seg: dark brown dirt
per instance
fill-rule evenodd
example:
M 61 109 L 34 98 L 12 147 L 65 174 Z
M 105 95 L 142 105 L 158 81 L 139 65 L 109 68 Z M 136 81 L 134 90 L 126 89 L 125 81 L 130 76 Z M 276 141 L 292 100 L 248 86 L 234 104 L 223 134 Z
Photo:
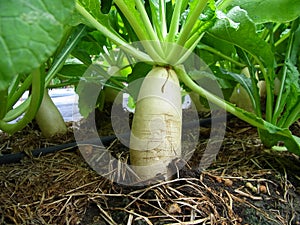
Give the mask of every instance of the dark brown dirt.
M 199 140 L 196 150 L 186 166 L 181 169 L 171 180 L 141 187 L 125 186 L 113 182 L 97 174 L 83 159 L 79 151 L 71 151 L 64 149 L 56 153 L 37 158 L 30 157 L 30 150 L 74 141 L 71 126 L 68 134 L 50 139 L 44 139 L 36 126 L 32 124 L 22 131 L 12 136 L 0 133 L 0 148 L 1 154 L 7 154 L 24 151 L 29 155 L 21 163 L 4 165 L 0 166 L 0 224 L 78 224 L 85 225 L 128 224 L 220 224 L 279 225 L 300 224 L 300 164 L 299 157 L 287 152 L 275 152 L 264 148 L 258 138 L 256 129 L 233 117 L 226 125 L 226 134 L 220 151 L 213 163 L 206 170 L 200 171 L 198 165 L 205 149 L 210 132 L 209 127 L 201 127 Z M 110 115 L 106 112 L 99 114 L 97 123 L 101 128 L 100 135 L 107 135 L 112 134 L 110 123 Z M 128 160 L 128 149 L 116 140 L 109 148 L 113 155 L 124 161 Z M 294 133 L 299 135 L 299 123 L 295 123 L 292 127 Z M 98 150 L 97 146 L 86 146 L 87 152 Z M 121 173 L 126 176 L 126 168 L 121 168 Z M 116 174 L 114 178 L 119 179 Z

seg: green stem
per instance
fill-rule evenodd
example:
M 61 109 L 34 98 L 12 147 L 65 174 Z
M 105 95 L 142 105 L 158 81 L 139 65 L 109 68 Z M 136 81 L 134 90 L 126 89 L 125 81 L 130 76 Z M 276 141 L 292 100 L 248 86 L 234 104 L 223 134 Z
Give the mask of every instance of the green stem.
M 0 120 L 2 120 L 5 116 L 7 112 L 8 95 L 8 89 L 3 89 L 5 90 L 0 90 L 0 100 L 1 104 L 0 111 Z
M 264 125 L 260 123 L 256 120 L 239 111 L 233 106 L 229 103 L 228 104 L 225 100 L 218 97 L 199 86 L 187 75 L 183 67 L 184 66 L 178 66 L 174 69 L 182 82 L 193 91 L 197 93 L 201 96 L 205 98 L 209 101 L 222 108 L 241 119 L 256 127 L 263 129 L 265 129 Z
M 141 17 L 142 20 L 146 30 L 148 32 L 151 42 L 152 45 L 155 50 L 162 59 L 165 58 L 164 54 L 162 50 L 161 42 L 158 37 L 153 28 L 151 23 L 144 6 L 141 0 L 135 0 L 137 8 L 140 13 Z M 141 29 L 140 26 L 139 29 Z M 126 17 L 126 14 L 125 15 Z
M 98 22 L 93 16 L 89 14 L 85 8 L 81 6 L 77 1 L 76 4 L 76 8 L 79 13 L 94 27 L 107 37 L 113 42 L 118 45 L 125 51 L 130 54 L 134 56 L 138 59 L 145 62 L 151 62 L 152 60 L 148 55 L 134 48 L 125 41 L 111 31 L 103 25 Z M 123 5 L 127 8 L 125 3 L 121 0 L 115 0 L 115 3 L 120 7 L 118 4 Z
M 8 100 L 12 98 L 12 97 L 18 89 L 19 87 L 22 76 L 20 73 L 19 75 L 15 76 L 11 84 L 8 89 Z
M 72 81 L 68 81 L 57 84 L 52 85 L 48 85 L 47 88 L 49 89 L 62 88 L 66 88 L 64 87 L 73 85 L 76 86 L 80 80 L 78 79 L 79 80 L 75 80 L 71 82 Z
M 9 97 L 8 104 L 8 109 L 11 109 L 15 104 L 21 97 L 24 93 L 30 86 L 32 82 L 32 74 L 31 74 L 27 76 L 23 83 L 20 87 L 18 87 L 20 88 L 13 93 L 9 93 L 13 96 Z
M 160 12 L 160 19 L 162 20 L 161 23 L 161 32 L 163 40 L 162 41 L 166 38 L 168 32 L 167 30 L 166 13 L 166 2 L 165 0 L 161 0 L 159 1 L 160 7 L 159 6 Z
M 119 8 L 128 21 L 138 37 L 140 41 L 145 40 L 149 40 L 150 38 L 149 34 L 145 28 L 140 26 L 139 22 L 138 22 L 134 12 L 133 13 L 129 7 L 128 8 L 125 1 L 121 0 L 114 0 L 114 2 Z M 114 38 L 108 37 L 113 40 Z
M 271 80 L 271 79 L 273 76 L 273 68 L 269 67 L 268 70 L 267 74 L 267 79 L 265 79 L 266 93 L 266 120 L 269 122 L 271 122 L 273 117 L 274 94 L 273 90 L 274 84 L 274 79 Z
M 259 66 L 264 78 L 266 86 L 266 121 L 270 122 L 272 121 L 273 111 L 273 93 L 272 89 L 271 82 L 270 78 L 272 77 L 273 68 L 268 67 L 268 71 L 267 72 L 263 64 L 259 59 L 258 57 L 252 54 L 251 54 L 254 59 Z
M 61 55 L 61 53 L 65 47 L 65 46 L 69 39 L 71 35 L 75 28 L 76 29 L 77 29 L 81 27 L 85 27 L 85 25 L 81 24 L 77 26 L 72 26 L 71 28 L 71 26 L 67 28 L 62 39 L 61 39 L 60 43 L 55 52 L 53 55 L 53 58 L 57 58 L 60 53 Z M 51 64 L 51 59 L 50 62 Z
M 277 23 L 276 25 L 275 23 L 275 27 L 272 23 L 272 29 L 269 29 L 265 28 L 265 29 L 262 36 L 260 37 L 266 41 L 264 42 L 269 42 L 271 41 L 270 45 L 271 44 L 273 44 L 271 39 L 273 38 L 273 35 L 276 31 L 281 25 L 281 23 Z
M 4 122 L 10 122 L 16 119 L 24 113 L 28 108 L 31 100 L 31 96 L 29 96 L 26 100 L 16 107 L 7 112 L 7 113 L 3 119 Z
M 198 45 L 198 48 L 201 49 L 208 51 L 229 61 L 242 68 L 246 67 L 246 65 L 233 59 L 233 58 L 228 56 L 217 50 L 209 46 L 202 43 Z
M 190 10 L 189 16 L 181 31 L 180 31 L 178 39 L 175 44 L 172 45 L 172 49 L 168 52 L 167 60 L 170 64 L 174 65 L 178 64 L 178 61 L 182 58 L 182 54 L 186 54 L 186 50 L 183 49 L 183 47 L 189 38 L 191 31 L 192 33 L 193 28 L 197 21 L 201 13 L 205 7 L 207 3 L 207 0 L 199 0 L 197 3 L 196 7 L 191 11 Z
M 261 103 L 260 99 L 259 90 L 257 85 L 258 81 L 256 77 L 256 70 L 254 66 L 249 58 L 247 54 L 243 49 L 242 51 L 243 56 L 244 54 L 245 61 L 246 59 L 248 69 L 250 76 L 253 92 L 253 93 L 250 94 L 254 97 L 251 97 L 252 104 L 255 112 L 257 116 L 262 117 L 261 107 Z
M 151 23 L 144 6 L 141 0 L 135 0 L 137 9 L 139 12 L 144 25 L 145 25 L 145 28 L 149 36 L 150 40 L 159 41 L 159 40 L 153 28 Z M 148 40 L 146 39 L 140 39 L 143 40 Z M 139 29 L 141 30 L 140 26 Z M 126 13 L 125 15 L 127 16 Z
M 181 56 L 178 60 L 177 64 L 181 64 L 185 62 L 185 61 L 190 55 L 197 46 L 202 37 L 203 37 L 204 33 L 203 33 L 199 35 L 198 34 L 197 40 L 195 40 L 191 43 L 194 43 L 188 48 L 183 48 L 182 51 L 184 51 L 180 54 Z
M 48 72 L 46 77 L 45 86 L 47 87 L 50 83 L 51 81 L 64 64 L 72 50 L 73 50 L 81 38 L 86 29 L 86 26 L 83 26 L 76 30 L 75 30 L 72 36 L 69 41 L 68 40 L 66 44 L 64 47 L 55 59 Z
M 285 34 L 274 44 L 275 47 L 279 47 L 277 46 L 279 45 L 285 41 L 287 39 L 288 39 L 291 34 L 291 32 L 289 32 Z
M 285 57 L 285 62 L 286 62 L 283 66 L 283 74 L 282 76 L 280 88 L 277 98 L 274 111 L 274 115 L 276 115 L 275 119 L 274 117 L 273 120 L 273 124 L 281 112 L 278 111 L 280 110 L 282 103 L 282 97 L 285 85 L 285 81 L 287 76 L 287 63 L 290 57 L 292 50 L 292 48 L 294 40 L 294 32 L 290 34 L 290 36 L 289 40 Z
M 243 110 L 239 109 L 231 104 L 209 92 L 197 85 L 186 73 L 183 66 L 182 65 L 175 67 L 175 70 L 180 80 L 188 87 L 193 91 L 197 93 L 201 96 L 207 99 L 207 100 L 224 109 L 228 112 L 234 115 L 242 120 L 259 129 L 268 131 L 269 133 L 273 133 L 275 128 L 274 125 L 266 121 L 261 118 L 255 116 L 255 115 Z M 281 135 L 290 138 L 290 134 L 286 132 L 284 131 L 286 130 L 277 130 L 276 135 Z M 270 127 L 274 127 L 270 129 L 269 130 Z
M 181 12 L 182 0 L 177 0 L 175 6 L 174 11 L 172 15 L 171 24 L 170 22 L 169 32 L 166 39 L 167 42 L 171 42 L 171 43 L 175 42 L 175 38 L 178 32 L 179 28 L 179 24 Z
M 43 96 L 44 84 L 44 77 L 41 72 L 39 67 L 38 69 L 35 69 L 32 73 L 32 89 L 31 100 L 28 108 L 23 117 L 17 122 L 13 124 L 0 120 L 0 129 L 7 133 L 12 134 L 22 129 L 33 119 L 36 114 L 38 110 Z
M 285 128 L 289 128 L 295 121 L 297 121 L 298 118 L 299 120 L 300 104 L 297 104 L 297 105 L 292 111 L 289 115 L 284 123 L 281 127 Z
M 23 82 L 21 86 L 16 90 L 13 88 L 10 93 L 9 94 L 7 108 L 7 110 L 9 110 L 3 119 L 5 122 L 9 122 L 17 118 L 24 113 L 27 109 L 31 98 L 30 97 L 28 98 L 22 103 L 18 106 L 14 108 L 13 107 L 16 103 L 21 97 L 29 88 L 32 83 L 32 74 L 29 74 Z M 19 86 L 19 80 L 21 79 L 17 79 L 16 81 Z M 12 92 L 14 89 L 16 91 Z
M 265 42 L 268 42 L 269 36 L 268 37 L 269 33 L 269 30 L 265 28 L 261 34 L 260 36 L 262 40 L 265 40 Z
M 143 54 L 141 52 L 136 49 L 135 49 L 130 45 L 124 41 L 120 42 L 116 42 L 112 36 L 107 36 L 105 32 L 100 31 L 114 42 L 120 46 L 120 48 L 121 48 L 142 61 L 147 62 L 164 62 L 163 58 L 158 54 L 153 44 L 153 42 L 150 42 L 151 38 L 148 33 L 147 30 L 146 24 L 143 24 L 143 28 L 138 21 L 142 18 L 136 18 L 135 14 L 127 7 L 126 3 L 122 0 L 115 0 L 114 2 L 119 8 L 130 24 L 132 28 L 141 42 L 141 43 L 145 49 L 148 54 L 143 53 L 145 55 L 148 57 L 151 56 L 151 59 L 146 59 L 139 56 Z M 106 30 L 110 32 L 107 28 Z M 136 53 L 140 52 L 140 54 Z M 114 36 L 116 36 L 115 33 Z
M 196 23 L 200 15 L 204 9 L 207 4 L 207 0 L 199 0 L 195 8 L 190 12 L 186 22 L 183 27 L 179 35 L 178 39 L 176 43 L 181 46 L 184 46 L 185 42 L 188 40 L 190 32 L 193 30 L 193 27 Z

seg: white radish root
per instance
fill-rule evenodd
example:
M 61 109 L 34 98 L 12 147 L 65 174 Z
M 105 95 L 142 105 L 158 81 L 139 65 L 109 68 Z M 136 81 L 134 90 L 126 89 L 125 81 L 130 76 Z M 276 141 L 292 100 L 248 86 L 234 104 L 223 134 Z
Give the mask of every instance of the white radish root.
M 143 180 L 154 178 L 157 174 L 165 175 L 166 179 L 169 175 L 168 166 L 172 160 L 181 156 L 182 103 L 181 102 L 181 90 L 176 73 L 172 69 L 161 67 L 154 67 L 147 75 L 142 84 L 136 105 L 135 114 L 133 120 L 130 141 L 130 159 L 132 167 L 138 176 Z

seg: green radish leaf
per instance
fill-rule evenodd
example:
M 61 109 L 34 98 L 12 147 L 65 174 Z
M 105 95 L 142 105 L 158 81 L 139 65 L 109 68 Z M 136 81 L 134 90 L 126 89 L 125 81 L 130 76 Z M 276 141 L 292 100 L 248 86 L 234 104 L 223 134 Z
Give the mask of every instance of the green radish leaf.
M 100 32 L 96 30 L 92 30 L 82 37 L 81 41 L 77 44 L 75 48 L 72 52 L 72 55 L 77 58 L 82 62 L 87 65 L 88 65 L 92 64 L 91 55 L 98 55 L 102 52 L 104 52 L 103 50 L 103 46 L 108 46 L 109 44 L 107 41 L 106 37 Z
M 299 61 L 300 60 L 299 54 L 300 44 L 300 20 L 298 17 L 297 24 L 294 25 L 297 25 L 297 29 L 294 32 L 294 42 L 292 46 L 291 55 L 290 60 L 291 58 L 291 60 L 294 65 L 298 65 L 298 70 L 300 70 L 300 66 L 299 62 L 297 64 L 297 57 Z
M 100 2 L 99 0 L 79 0 L 78 2 L 99 22 L 103 25 L 104 25 L 108 28 L 110 28 L 109 19 L 108 20 L 108 15 L 101 13 L 101 9 Z
M 205 47 L 208 46 L 212 47 L 212 48 L 216 49 L 222 53 L 233 58 L 235 54 L 236 56 L 236 51 L 234 45 L 224 40 L 219 40 L 221 39 L 212 36 L 208 34 L 205 34 L 201 40 L 201 43 L 198 44 L 198 47 L 205 50 Z M 217 58 L 220 59 L 220 57 Z
M 267 132 L 269 131 L 258 129 L 259 133 L 259 136 L 263 143 L 266 147 L 270 148 L 279 144 L 281 145 L 284 144 L 284 145 L 288 150 L 288 151 L 293 153 L 297 155 L 300 155 L 300 139 L 299 137 L 292 134 L 288 128 L 284 129 L 281 129 L 281 133 L 285 133 L 284 134 L 272 133 Z
M 86 65 L 88 65 L 92 64 L 92 61 L 90 56 L 87 52 L 82 49 L 75 48 L 72 52 L 71 54 L 76 58 Z
M 111 8 L 112 4 L 112 1 L 114 0 L 101 0 L 101 12 L 104 14 L 108 14 Z
M 80 77 L 84 74 L 88 67 L 86 65 L 82 64 L 66 64 L 68 65 L 64 65 L 60 71 L 59 70 L 58 75 L 62 75 L 66 77 L 73 78 Z
M 83 117 L 87 118 L 90 113 L 94 110 L 97 104 L 97 100 L 100 93 L 100 92 L 104 86 L 108 75 L 104 69 L 103 69 L 98 65 L 90 65 L 82 77 L 81 80 L 75 90 L 79 97 L 79 99 L 78 104 L 80 113 Z
M 161 27 L 163 26 L 163 20 L 166 19 L 162 17 L 166 15 L 163 15 L 161 14 L 160 9 L 160 0 L 149 0 L 148 3 L 150 7 L 149 8 L 151 9 L 148 9 L 148 7 L 145 9 L 152 12 L 147 12 L 149 17 L 152 21 L 153 26 L 155 26 L 155 29 L 158 35 L 161 39 L 161 40 L 163 39 L 163 35 Z
M 5 116 L 7 111 L 8 95 L 8 89 L 4 90 L 0 90 L 0 100 L 1 104 L 0 111 L 0 120 L 2 120 Z
M 78 94 L 79 98 L 78 105 L 80 113 L 84 118 L 87 118 L 91 112 L 95 109 L 97 103 L 98 95 L 99 94 L 102 87 L 100 84 L 89 82 L 83 81 L 82 80 L 76 89 L 76 93 Z
M 65 28 L 73 12 L 74 6 L 74 0 L 64 0 L 66 1 L 56 0 L 49 1 L 41 0 L 20 0 L 18 1 L 10 0 L 0 1 L 0 25 L 1 29 L 0 40 L 0 90 L 4 90 L 18 73 L 29 73 L 34 69 L 40 66 L 47 58 L 53 54 L 64 34 Z
M 300 138 L 297 136 L 293 135 L 289 129 L 287 128 L 281 128 L 270 123 L 266 121 L 252 113 L 246 111 L 240 108 L 236 107 L 232 104 L 227 102 L 226 104 L 227 104 L 234 107 L 236 112 L 236 113 L 233 114 L 242 114 L 243 116 L 243 120 L 248 121 L 252 121 L 251 124 L 259 128 L 258 129 L 258 130 L 260 138 L 262 142 L 266 147 L 270 148 L 278 144 L 279 143 L 284 143 L 288 150 L 289 151 L 298 155 L 300 155 Z
M 91 31 L 85 36 L 81 40 L 73 51 L 77 52 L 79 52 L 77 51 L 86 53 L 89 55 L 99 55 L 99 54 L 104 52 L 103 50 L 103 46 L 108 46 L 107 40 L 105 36 L 104 36 L 98 31 Z
M 122 12 L 118 7 L 117 9 L 116 9 L 121 18 L 122 21 L 118 21 L 117 24 L 118 30 L 123 29 L 127 31 L 126 33 L 120 34 L 126 41 L 131 42 L 137 42 L 139 40 L 135 32 L 131 26 L 129 22 Z
M 231 2 L 231 6 L 239 6 L 247 11 L 252 20 L 256 23 L 277 22 L 281 23 L 291 21 L 297 18 L 300 14 L 300 0 L 250 0 L 252 1 L 246 0 L 234 0 Z
M 239 7 L 233 7 L 226 15 L 218 11 L 218 19 L 214 26 L 208 31 L 210 34 L 217 38 L 228 42 L 235 45 L 257 57 L 264 62 L 267 67 L 273 67 L 274 61 L 274 55 L 271 48 L 269 44 L 262 40 L 256 32 L 256 28 L 254 24 L 247 14 L 247 12 Z
M 284 125 L 283 121 L 286 121 L 290 116 L 291 112 L 293 112 L 295 107 L 297 107 L 300 103 L 300 88 L 299 79 L 300 75 L 297 69 L 298 68 L 294 66 L 290 60 L 286 61 L 287 66 L 287 70 L 285 82 L 284 87 L 284 91 L 282 97 L 281 103 L 279 107 L 278 114 L 282 113 L 284 111 L 283 115 L 280 119 L 279 125 Z M 280 116 L 275 114 L 276 118 Z M 290 121 L 290 123 L 296 122 L 294 121 Z M 296 116 L 295 120 L 299 119 Z M 288 126 L 290 125 L 292 124 L 288 124 Z
M 236 81 L 232 82 L 231 80 L 226 79 L 226 76 L 222 75 L 221 76 L 220 68 L 216 67 L 217 68 L 213 67 L 211 68 L 213 73 L 210 72 L 212 71 L 198 70 L 192 70 L 188 72 L 189 76 L 200 86 L 211 93 L 216 94 L 214 95 L 219 95 L 219 90 L 221 89 L 223 94 L 222 98 L 229 99 L 230 95 L 236 84 Z M 200 101 L 206 106 L 206 104 L 204 100 L 203 101 L 203 97 L 199 96 Z
M 117 1 L 115 0 L 116 4 L 118 5 L 125 17 L 129 17 L 127 19 L 128 22 L 131 26 L 133 30 L 134 30 L 136 34 L 138 29 L 139 30 L 141 31 L 139 32 L 145 34 L 143 35 L 148 35 L 148 33 L 142 21 L 141 16 L 139 12 L 136 7 L 135 0 L 119 0 Z M 139 37 L 142 41 L 144 39 L 140 37 Z M 122 7 L 120 6 L 121 4 L 122 6 Z M 139 36 L 138 33 L 137 36 Z M 119 4 L 117 3 L 120 2 Z M 135 24 L 132 23 L 134 22 Z M 130 20 L 129 18 L 130 16 Z
M 247 77 L 243 74 L 238 74 L 220 69 L 220 70 L 225 77 L 222 78 L 224 78 L 226 77 L 227 79 L 236 81 L 237 82 L 245 89 L 251 99 L 251 102 L 254 103 L 255 101 L 253 93 L 253 89 L 252 85 L 251 78 Z

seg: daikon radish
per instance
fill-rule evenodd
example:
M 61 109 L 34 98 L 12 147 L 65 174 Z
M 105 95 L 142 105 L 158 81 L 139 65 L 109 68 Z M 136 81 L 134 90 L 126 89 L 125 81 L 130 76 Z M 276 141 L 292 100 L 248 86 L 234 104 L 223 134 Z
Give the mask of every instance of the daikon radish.
M 174 159 L 181 156 L 181 143 L 182 113 L 181 90 L 176 73 L 172 69 L 164 67 L 154 67 L 147 75 L 142 83 L 136 105 L 135 114 L 133 120 L 130 141 L 130 159 L 132 167 L 138 176 L 143 180 L 150 179 L 154 177 L 158 174 L 164 175 L 166 179 L 169 175 L 175 171 L 168 171 L 168 164 Z

